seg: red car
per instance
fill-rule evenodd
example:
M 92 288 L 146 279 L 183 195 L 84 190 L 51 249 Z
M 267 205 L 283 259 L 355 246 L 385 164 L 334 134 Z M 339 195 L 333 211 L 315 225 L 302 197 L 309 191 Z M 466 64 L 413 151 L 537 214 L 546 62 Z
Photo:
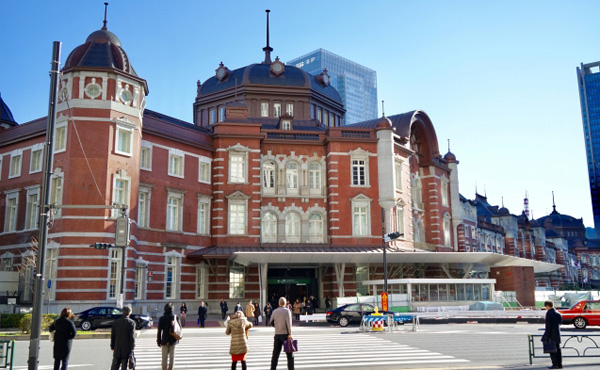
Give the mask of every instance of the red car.
M 587 325 L 600 326 L 600 301 L 580 301 L 569 309 L 563 310 L 559 310 L 563 319 L 563 324 L 572 323 L 576 329 L 584 329 Z

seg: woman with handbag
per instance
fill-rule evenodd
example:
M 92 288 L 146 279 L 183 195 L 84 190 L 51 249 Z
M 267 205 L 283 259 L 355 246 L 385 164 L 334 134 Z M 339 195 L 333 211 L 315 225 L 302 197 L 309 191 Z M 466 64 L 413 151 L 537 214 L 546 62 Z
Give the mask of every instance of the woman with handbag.
M 187 312 L 188 310 L 186 305 L 185 302 L 182 302 L 180 309 L 180 316 L 182 327 L 185 327 L 186 320 L 187 316 Z
M 230 353 L 232 357 L 232 362 L 231 369 L 235 370 L 237 366 L 237 362 L 241 360 L 242 370 L 247 370 L 246 359 L 246 355 L 248 351 L 248 330 L 253 326 L 244 316 L 243 311 L 238 311 L 231 316 L 231 318 L 227 323 L 226 334 L 231 336 L 230 349 Z
M 67 368 L 73 339 L 76 335 L 76 328 L 73 322 L 69 319 L 72 315 L 71 309 L 67 307 L 63 309 L 58 319 L 50 325 L 49 330 L 54 333 L 54 346 L 53 350 L 54 364 L 54 370 L 66 370 Z

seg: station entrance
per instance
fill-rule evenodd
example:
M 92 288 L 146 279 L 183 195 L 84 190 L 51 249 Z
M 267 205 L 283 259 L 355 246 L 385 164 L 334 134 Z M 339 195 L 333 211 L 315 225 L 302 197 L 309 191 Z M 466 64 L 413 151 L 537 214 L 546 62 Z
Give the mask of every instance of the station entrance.
M 318 282 L 316 268 L 279 268 L 269 268 L 268 273 L 268 286 L 267 293 L 269 302 L 277 307 L 279 297 L 287 297 L 292 305 L 296 299 L 301 301 L 304 297 L 308 298 L 313 294 L 318 300 L 319 295 L 318 288 Z

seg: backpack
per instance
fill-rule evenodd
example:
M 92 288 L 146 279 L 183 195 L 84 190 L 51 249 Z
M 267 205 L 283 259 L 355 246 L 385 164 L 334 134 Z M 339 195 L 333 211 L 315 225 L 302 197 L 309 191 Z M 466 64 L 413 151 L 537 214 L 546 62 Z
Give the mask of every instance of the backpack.
M 182 338 L 182 329 L 178 321 L 176 316 L 175 316 L 171 323 L 170 330 L 170 334 L 172 337 L 178 341 Z

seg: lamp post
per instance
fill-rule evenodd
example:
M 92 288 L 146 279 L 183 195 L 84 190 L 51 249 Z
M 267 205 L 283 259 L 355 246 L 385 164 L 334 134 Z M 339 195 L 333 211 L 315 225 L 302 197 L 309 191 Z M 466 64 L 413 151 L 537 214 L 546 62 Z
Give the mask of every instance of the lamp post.
M 404 236 L 404 234 L 399 232 L 392 232 L 386 234 L 385 225 L 385 210 L 382 206 L 382 237 L 383 235 L 382 242 L 383 255 L 384 281 L 384 287 L 383 289 L 386 294 L 388 292 L 387 271 L 387 258 L 386 253 L 387 247 L 387 243 L 400 237 Z

